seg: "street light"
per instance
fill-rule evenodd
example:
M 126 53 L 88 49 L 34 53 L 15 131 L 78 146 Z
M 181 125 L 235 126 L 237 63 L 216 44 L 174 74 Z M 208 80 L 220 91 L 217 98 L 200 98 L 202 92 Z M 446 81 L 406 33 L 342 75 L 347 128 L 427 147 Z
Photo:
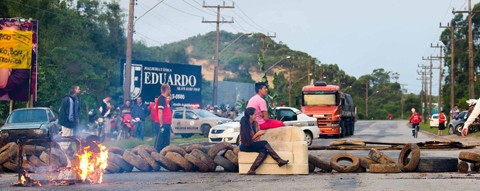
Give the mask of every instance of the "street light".
M 265 73 L 266 73 L 271 70 L 271 69 L 282 61 L 286 59 L 292 58 L 289 56 L 287 56 L 283 58 L 278 61 L 271 66 L 266 70 L 265 69 Z
M 251 32 L 247 33 L 244 33 L 238 37 L 233 41 L 230 43 L 219 52 L 219 54 L 223 53 L 226 49 L 237 41 L 242 37 L 246 35 L 249 36 L 253 35 L 253 33 Z
M 370 97 L 376 94 L 377 93 L 381 92 L 377 90 L 377 91 L 372 94 L 369 96 L 367 94 L 366 99 L 366 117 L 368 117 L 368 103 L 369 97 Z

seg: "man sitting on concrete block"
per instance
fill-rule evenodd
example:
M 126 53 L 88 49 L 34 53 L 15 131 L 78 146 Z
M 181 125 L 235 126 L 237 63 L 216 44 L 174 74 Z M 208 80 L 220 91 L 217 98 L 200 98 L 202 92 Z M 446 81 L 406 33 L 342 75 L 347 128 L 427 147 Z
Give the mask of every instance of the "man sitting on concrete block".
M 268 94 L 268 89 L 265 82 L 260 82 L 255 84 L 255 90 L 257 94 L 254 96 L 248 101 L 247 108 L 251 108 L 250 107 L 255 109 L 255 116 L 260 128 L 262 130 L 284 126 L 284 123 L 281 121 L 270 119 L 269 118 L 268 110 L 266 100 L 264 99 Z

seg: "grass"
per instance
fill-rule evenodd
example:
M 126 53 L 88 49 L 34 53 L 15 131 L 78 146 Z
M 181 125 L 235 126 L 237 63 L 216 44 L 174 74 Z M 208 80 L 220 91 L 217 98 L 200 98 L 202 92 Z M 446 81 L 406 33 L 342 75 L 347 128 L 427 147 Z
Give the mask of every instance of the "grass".
M 153 137 L 146 137 L 144 141 L 134 138 L 126 140 L 117 141 L 115 140 L 110 140 L 103 143 L 108 147 L 116 146 L 119 147 L 126 149 L 133 148 L 139 145 L 145 145 L 143 144 L 150 145 L 154 145 L 155 138 Z M 183 138 L 179 135 L 175 135 L 172 141 L 171 140 L 171 144 L 178 145 L 185 145 L 193 143 L 199 143 L 208 142 L 208 138 L 203 137 L 202 135 L 196 134 L 195 135 L 189 138 Z
M 436 127 L 430 128 L 430 124 L 428 123 L 420 123 L 420 130 L 423 131 L 429 132 L 436 135 L 438 132 L 438 127 Z M 472 137 L 480 137 L 480 132 L 475 132 L 477 133 L 471 133 L 467 136 Z M 448 135 L 448 128 L 447 126 L 445 130 L 443 130 L 443 135 Z M 406 125 L 409 127 L 411 127 L 411 124 L 409 123 Z

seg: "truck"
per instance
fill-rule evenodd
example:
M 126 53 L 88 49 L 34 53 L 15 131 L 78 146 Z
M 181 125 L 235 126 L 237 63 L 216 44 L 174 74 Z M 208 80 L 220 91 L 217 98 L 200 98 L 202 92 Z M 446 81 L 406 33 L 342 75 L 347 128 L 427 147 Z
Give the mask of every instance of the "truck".
M 297 105 L 301 100 L 301 108 L 302 112 L 311 117 L 316 118 L 317 125 L 320 130 L 320 136 L 334 136 L 338 138 L 354 135 L 356 118 L 356 108 L 353 102 L 352 96 L 341 91 L 339 86 L 335 85 L 329 85 L 325 82 L 320 81 L 310 85 L 304 86 L 302 89 L 302 95 L 297 98 Z

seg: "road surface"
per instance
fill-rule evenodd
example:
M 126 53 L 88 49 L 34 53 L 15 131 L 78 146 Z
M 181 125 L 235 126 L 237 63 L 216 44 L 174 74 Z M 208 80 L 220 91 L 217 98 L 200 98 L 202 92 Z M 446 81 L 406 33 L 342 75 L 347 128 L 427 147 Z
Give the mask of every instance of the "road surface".
M 444 173 L 410 173 L 388 174 L 354 173 L 343 174 L 339 173 L 322 173 L 318 172 L 307 175 L 265 175 L 249 176 L 223 172 L 209 173 L 158 172 L 136 172 L 132 173 L 112 174 L 104 175 L 104 183 L 97 185 L 78 184 L 70 186 L 46 186 L 33 189 L 44 190 L 130 190 L 135 191 L 142 190 L 275 190 L 344 190 L 407 190 L 478 190 L 480 185 L 480 175 L 476 174 Z M 359 121 L 356 125 L 356 133 L 351 138 L 369 141 L 396 142 L 418 142 L 435 140 L 435 137 L 420 133 L 418 139 L 412 138 L 410 129 L 406 127 L 406 121 Z M 2 174 L 0 178 L 0 190 L 26 190 L 23 188 L 15 188 L 10 185 L 17 180 L 16 174 Z M 435 156 L 458 157 L 459 151 L 422 151 L 420 156 Z M 345 151 L 310 151 L 310 154 L 316 155 L 326 160 L 336 153 Z M 314 141 L 314 145 L 326 145 L 334 139 L 319 139 Z M 390 151 L 385 152 L 394 159 L 398 158 L 399 151 Z M 369 151 L 346 151 L 358 155 L 366 156 Z

